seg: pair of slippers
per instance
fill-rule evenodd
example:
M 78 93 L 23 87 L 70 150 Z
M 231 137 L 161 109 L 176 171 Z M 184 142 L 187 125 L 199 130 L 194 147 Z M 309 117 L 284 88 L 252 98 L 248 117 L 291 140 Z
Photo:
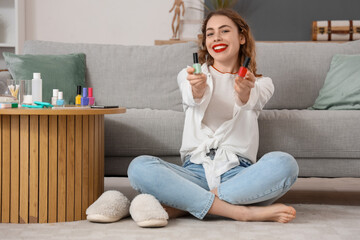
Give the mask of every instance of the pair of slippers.
M 156 198 L 149 194 L 140 194 L 133 199 L 131 203 L 128 198 L 118 191 L 111 190 L 105 192 L 91 205 L 90 205 L 86 211 L 88 221 L 104 223 L 116 222 L 130 214 L 134 221 L 141 227 L 163 227 L 167 225 L 169 216 Z

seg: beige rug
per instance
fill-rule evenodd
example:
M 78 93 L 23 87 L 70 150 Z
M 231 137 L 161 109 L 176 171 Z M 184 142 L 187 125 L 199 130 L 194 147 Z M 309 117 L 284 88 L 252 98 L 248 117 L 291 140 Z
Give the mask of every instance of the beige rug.
M 140 239 L 158 240 L 163 239 L 214 239 L 218 240 L 229 239 L 260 239 L 269 240 L 273 239 L 300 240 L 309 240 L 318 239 L 322 240 L 335 239 L 353 240 L 360 239 L 360 204 L 359 197 L 360 179 L 300 179 L 289 193 L 282 200 L 288 202 L 292 200 L 297 213 L 297 218 L 290 223 L 284 224 L 269 222 L 239 222 L 217 217 L 209 217 L 202 221 L 190 216 L 172 220 L 167 227 L 156 229 L 143 229 L 138 227 L 130 217 L 111 224 L 96 224 L 84 221 L 50 224 L 0 224 L 0 239 L 108 239 L 123 239 L 127 240 Z M 129 188 L 127 179 L 117 178 L 105 178 L 105 189 L 115 189 L 123 191 L 131 198 L 137 194 Z M 327 196 L 337 196 L 338 205 L 332 200 L 322 199 L 328 204 L 298 204 L 298 200 L 311 201 L 312 195 L 315 202 L 317 197 L 321 196 L 321 191 Z M 345 205 L 341 202 L 343 193 L 345 198 L 353 198 L 349 201 L 344 199 Z M 315 192 L 316 186 L 321 189 Z M 300 195 L 306 191 L 305 197 Z

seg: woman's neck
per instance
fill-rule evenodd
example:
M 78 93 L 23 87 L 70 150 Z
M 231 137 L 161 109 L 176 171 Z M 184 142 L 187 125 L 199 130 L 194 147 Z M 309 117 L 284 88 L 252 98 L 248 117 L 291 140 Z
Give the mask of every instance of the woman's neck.
M 213 63 L 214 68 L 221 72 L 226 73 L 235 73 L 239 70 L 240 64 L 239 65 L 238 61 L 232 62 L 224 62 L 214 61 L 214 65 Z

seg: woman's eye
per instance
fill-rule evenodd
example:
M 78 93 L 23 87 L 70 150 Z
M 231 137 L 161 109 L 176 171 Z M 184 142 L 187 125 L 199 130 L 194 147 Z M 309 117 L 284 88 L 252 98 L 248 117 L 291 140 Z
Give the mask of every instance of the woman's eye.
M 208 33 L 206 36 L 208 37 L 213 36 L 213 33 Z
M 223 30 L 222 33 L 226 33 L 230 31 L 228 30 Z

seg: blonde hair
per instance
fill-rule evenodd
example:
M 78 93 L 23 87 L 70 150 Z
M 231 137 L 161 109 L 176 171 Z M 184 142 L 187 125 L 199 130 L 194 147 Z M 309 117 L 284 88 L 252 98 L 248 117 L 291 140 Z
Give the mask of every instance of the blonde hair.
M 202 40 L 201 45 L 199 51 L 199 61 L 201 64 L 206 63 L 209 65 L 213 65 L 214 61 L 212 57 L 208 52 L 206 45 L 206 27 L 208 22 L 211 17 L 219 15 L 225 16 L 231 19 L 235 24 L 238 28 L 239 34 L 242 34 L 245 38 L 245 44 L 240 46 L 239 59 L 240 65 L 244 65 L 243 64 L 245 56 L 251 57 L 251 61 L 248 67 L 253 74 L 258 77 L 263 75 L 255 73 L 257 70 L 255 56 L 256 58 L 255 45 L 255 41 L 253 36 L 248 25 L 242 17 L 236 12 L 230 9 L 221 9 L 216 11 L 210 12 L 207 16 L 202 25 Z

